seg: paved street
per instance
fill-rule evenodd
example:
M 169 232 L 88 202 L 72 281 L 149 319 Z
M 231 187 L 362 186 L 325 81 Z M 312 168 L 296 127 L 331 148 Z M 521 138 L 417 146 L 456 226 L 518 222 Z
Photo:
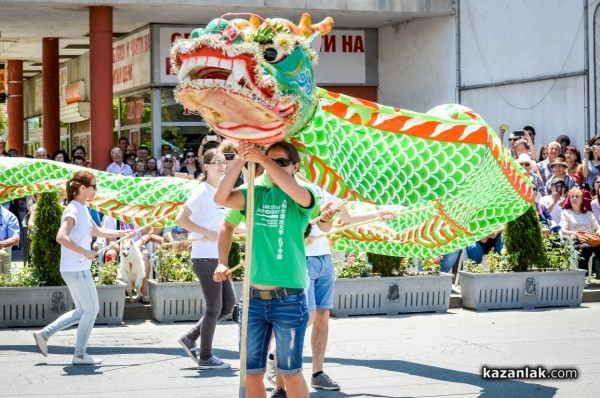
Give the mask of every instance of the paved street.
M 342 392 L 327 392 L 311 390 L 311 397 L 431 397 L 435 396 L 504 397 L 597 397 L 600 390 L 600 303 L 586 303 L 578 308 L 476 312 L 454 308 L 443 314 L 423 314 L 332 319 L 326 371 L 342 385 Z M 198 371 L 175 340 L 189 327 L 190 323 L 160 324 L 148 321 L 134 321 L 121 326 L 100 326 L 95 328 L 90 339 L 89 352 L 104 359 L 104 364 L 98 367 L 72 366 L 71 361 L 75 336 L 75 328 L 61 332 L 50 340 L 50 354 L 47 359 L 36 351 L 31 329 L 0 329 L 0 397 L 79 396 L 86 395 L 98 397 L 238 397 L 239 362 L 237 348 L 237 325 L 227 322 L 218 326 L 214 344 L 216 354 L 232 364 L 232 369 L 224 371 Z M 577 368 L 579 375 L 578 380 L 484 380 L 480 374 L 483 365 L 496 368 L 505 367 L 542 366 L 546 368 Z M 310 347 L 305 345 L 305 378 L 310 376 Z

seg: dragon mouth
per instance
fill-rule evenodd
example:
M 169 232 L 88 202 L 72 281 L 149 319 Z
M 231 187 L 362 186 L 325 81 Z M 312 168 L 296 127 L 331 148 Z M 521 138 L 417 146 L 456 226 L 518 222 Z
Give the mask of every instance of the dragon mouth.
M 243 53 L 233 56 L 228 56 L 219 49 L 204 47 L 187 54 L 178 54 L 179 67 L 178 76 L 180 83 L 176 91 L 176 97 L 186 108 L 199 111 L 210 126 L 223 136 L 238 140 L 240 139 L 261 142 L 269 141 L 274 142 L 284 138 L 284 132 L 288 119 L 293 116 L 297 108 L 295 101 L 291 101 L 284 96 L 275 96 L 276 88 L 267 78 L 260 82 L 256 72 L 256 62 L 251 54 Z

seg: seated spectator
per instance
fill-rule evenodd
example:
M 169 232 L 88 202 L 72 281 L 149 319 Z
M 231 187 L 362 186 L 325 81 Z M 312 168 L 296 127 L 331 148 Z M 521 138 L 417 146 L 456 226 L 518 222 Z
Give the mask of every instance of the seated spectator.
M 571 177 L 567 175 L 567 171 L 568 165 L 564 159 L 558 156 L 550 165 L 553 173 L 552 178 L 556 178 L 563 179 L 565 184 L 566 184 L 567 190 L 577 186 L 577 184 Z M 550 183 L 546 183 L 546 191 L 550 191 L 549 190 Z
M 38 159 L 49 159 L 47 150 L 43 147 L 39 147 L 35 152 L 35 158 Z
M 6 147 L 6 141 L 4 137 L 0 136 L 0 156 L 3 157 L 9 157 L 8 151 L 7 153 L 5 149 Z
M 504 247 L 504 243 L 502 237 L 502 233 L 504 226 L 496 231 L 484 238 L 479 241 L 467 246 L 467 255 L 468 259 L 472 260 L 476 264 L 481 264 L 483 260 L 483 256 L 488 253 L 492 250 L 496 250 L 496 253 L 501 254 L 501 252 Z
M 535 203 L 536 209 L 538 213 L 542 229 L 542 234 L 549 235 L 553 233 L 558 233 L 560 230 L 560 226 L 553 219 L 550 213 L 547 208 L 543 205 L 536 201 Z
M 528 132 L 524 130 L 524 136 L 518 139 L 515 143 L 515 151 L 517 158 L 520 154 L 524 153 L 528 154 L 533 160 L 536 160 L 535 146 Z
M 526 125 L 528 126 L 524 126 L 523 129 L 525 131 L 525 135 L 530 137 L 531 139 L 531 143 L 534 144 L 535 144 L 535 138 L 536 134 L 535 130 L 532 126 Z M 535 158 L 534 159 L 535 161 Z
M 142 160 L 137 160 L 135 163 L 134 168 L 135 166 L 134 175 L 136 177 L 142 177 L 146 176 L 146 165 L 144 161 Z
M 206 134 L 202 140 L 200 145 L 198 149 L 197 156 L 199 159 L 203 158 L 204 152 L 209 149 L 216 148 L 220 145 L 223 140 L 221 136 L 213 134 Z
M 149 157 L 146 164 L 146 171 L 145 176 L 156 177 L 160 175 L 160 174 L 157 167 L 157 162 L 156 158 L 152 157 Z
M 570 145 L 571 143 L 570 138 L 566 135 L 559 135 L 556 139 L 556 141 L 560 144 L 561 148 L 561 153 L 564 158 L 565 150 L 566 152 L 566 147 Z
M 585 155 L 585 159 L 582 165 L 582 173 L 585 179 L 585 184 L 592 192 L 593 188 L 592 184 L 596 176 L 600 175 L 600 136 L 596 135 L 589 140 L 588 145 L 586 145 L 584 149 Z
M 581 155 L 577 147 L 572 145 L 568 145 L 565 150 L 565 160 L 567 164 L 567 175 L 570 176 L 580 187 L 584 181 L 584 176 L 582 171 L 583 167 L 581 163 Z
M 71 157 L 74 158 L 75 156 L 79 156 L 83 158 L 84 159 L 84 163 L 83 166 L 88 167 L 90 167 L 91 163 L 91 162 L 87 160 L 86 155 L 86 151 L 84 147 L 82 146 L 77 146 L 72 152 Z
M 600 175 L 597 175 L 592 182 L 590 193 L 592 198 L 591 204 L 592 212 L 596 218 L 596 219 L 600 224 L 600 204 L 599 200 L 600 192 Z
M 172 155 L 171 154 L 167 154 L 164 159 L 162 167 L 160 171 L 160 176 L 165 177 L 173 177 L 175 172 L 174 165 L 174 160 Z
M 180 161 L 174 153 L 172 147 L 168 144 L 163 144 L 161 148 L 161 158 L 157 160 L 157 169 L 161 171 L 163 163 L 166 155 L 172 155 L 172 156 L 175 160 L 174 167 L 175 165 L 175 171 L 176 171 L 181 169 L 181 165 Z
M 59 148 L 52 156 L 52 160 L 59 162 L 68 163 L 70 163 L 68 156 L 68 155 L 64 150 L 60 149 Z
M 546 193 L 546 189 L 543 183 L 541 177 L 537 173 L 537 168 L 535 164 L 531 159 L 528 154 L 522 153 L 517 159 L 517 163 L 521 165 L 532 179 L 536 190 L 540 196 L 544 196 Z
M 548 156 L 545 160 L 538 162 L 537 166 L 543 181 L 546 185 L 552 178 L 552 169 L 550 163 L 554 162 L 559 155 L 561 150 L 559 142 L 552 142 L 548 144 Z
M 588 271 L 588 263 L 592 253 L 598 258 L 600 258 L 600 246 L 593 248 L 585 243 L 580 243 L 577 238 L 577 232 L 600 233 L 600 226 L 593 214 L 591 210 L 591 197 L 588 191 L 577 187 L 570 190 L 565 203 L 561 218 L 560 225 L 562 234 L 569 236 L 573 239 L 575 248 L 579 251 L 580 257 L 578 267 L 586 270 L 586 276 Z
M 538 158 L 538 162 L 540 162 L 546 160 L 548 157 L 548 145 L 543 145 L 540 149 L 539 155 Z
M 127 154 L 130 153 L 136 154 L 137 153 L 137 149 L 135 145 L 131 144 L 129 144 L 126 149 L 123 153 Z
M 120 149 L 121 149 L 123 153 L 127 153 L 127 148 L 129 144 L 129 140 L 127 137 L 123 136 L 121 136 L 118 141 L 118 145 Z
M 540 199 L 540 203 L 547 208 L 551 215 L 552 219 L 556 220 L 560 220 L 563 205 L 565 201 L 568 191 L 564 179 L 556 178 L 551 181 L 549 195 L 544 196 Z
M 85 164 L 85 160 L 83 157 L 79 156 L 74 156 L 71 161 L 72 161 L 72 164 L 78 166 L 85 167 L 84 164 Z
M 19 222 L 16 216 L 2 205 L 0 205 L 0 274 L 10 275 L 11 259 L 12 247 L 20 244 L 20 229 Z
M 11 157 L 19 157 L 19 153 L 18 152 L 15 148 L 12 148 L 8 150 L 8 155 Z
M 188 150 L 190 151 L 185 152 L 185 165 L 181 168 L 179 172 L 183 173 L 187 173 L 192 179 L 198 179 L 202 174 L 202 166 L 198 160 L 193 150 Z M 183 160 L 182 163 L 183 165 Z
M 107 168 L 106 171 L 117 174 L 121 174 L 127 176 L 132 176 L 133 174 L 131 167 L 123 162 L 123 155 L 121 149 L 118 147 L 116 147 L 111 150 L 111 157 L 113 161 Z
M 124 155 L 124 161 L 132 170 L 135 168 L 136 156 L 135 154 L 131 153 Z
M 142 160 L 145 162 L 147 160 L 149 152 L 149 150 L 148 148 L 144 146 L 139 146 L 136 152 L 137 158 L 137 159 Z
M 221 142 L 218 148 L 218 151 L 223 154 L 227 162 L 226 173 L 227 173 L 233 164 L 239 159 L 238 150 L 238 143 L 235 141 L 226 139 Z M 242 185 L 247 181 L 247 177 L 248 171 L 246 167 L 244 167 L 238 177 L 234 185 L 236 188 Z

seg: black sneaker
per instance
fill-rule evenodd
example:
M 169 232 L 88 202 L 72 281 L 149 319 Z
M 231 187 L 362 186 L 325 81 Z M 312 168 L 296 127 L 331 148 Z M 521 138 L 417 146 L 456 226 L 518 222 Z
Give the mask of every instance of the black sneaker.
M 200 348 L 195 344 L 197 343 L 190 341 L 187 337 L 183 336 L 178 339 L 179 344 L 181 345 L 188 356 L 193 360 L 195 364 L 197 364 L 199 360 L 198 352 L 196 351 Z
M 327 374 L 321 373 L 319 376 L 311 378 L 311 384 L 312 388 L 318 389 L 329 390 L 333 391 L 334 390 L 340 390 L 340 385 L 336 382 L 331 379 Z
M 282 389 L 277 389 L 279 390 L 273 390 L 272 395 L 271 393 L 271 398 L 287 398 L 287 395 L 286 390 Z
M 231 365 L 222 361 L 221 359 L 213 355 L 212 357 L 206 360 L 203 360 L 199 359 L 198 361 L 198 365 L 199 369 L 207 370 L 212 369 L 227 369 L 231 368 Z

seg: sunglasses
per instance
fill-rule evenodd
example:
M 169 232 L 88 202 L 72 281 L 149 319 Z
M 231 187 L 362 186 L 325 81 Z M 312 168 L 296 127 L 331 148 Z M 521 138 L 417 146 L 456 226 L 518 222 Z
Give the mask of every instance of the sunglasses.
M 526 168 L 530 167 L 531 164 L 527 162 L 523 162 L 521 163 L 520 164 L 520 165 Z
M 508 141 L 516 141 L 519 139 L 517 138 L 509 138 Z
M 225 166 L 227 165 L 227 161 L 219 160 L 216 161 L 208 163 L 210 164 L 220 166 Z
M 290 159 L 286 158 L 278 158 L 276 159 L 272 159 L 278 166 L 282 167 L 286 167 L 291 165 L 295 163 Z
M 97 184 L 90 184 L 85 186 L 89 187 L 93 187 L 95 191 L 97 188 Z
M 188 155 L 185 157 L 190 158 L 195 158 L 195 155 Z
M 167 163 L 171 163 L 174 161 L 171 159 L 165 159 L 165 161 L 163 162 Z

